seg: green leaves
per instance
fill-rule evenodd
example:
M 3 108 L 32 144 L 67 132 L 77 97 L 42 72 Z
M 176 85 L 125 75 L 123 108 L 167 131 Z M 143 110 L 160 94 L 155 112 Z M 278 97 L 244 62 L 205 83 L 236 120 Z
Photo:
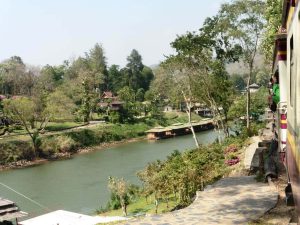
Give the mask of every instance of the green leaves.
M 266 7 L 264 15 L 264 17 L 267 22 L 267 23 L 264 28 L 264 31 L 261 46 L 260 44 L 261 49 L 264 54 L 266 60 L 271 64 L 273 59 L 273 55 L 275 36 L 281 24 L 282 13 L 282 9 L 283 1 L 281 0 L 267 0 L 266 3 Z
M 176 151 L 169 156 L 166 161 L 158 161 L 150 163 L 143 170 L 138 173 L 138 176 L 143 183 L 144 188 L 144 192 L 149 194 L 156 193 L 157 198 L 169 198 L 173 193 L 176 197 L 178 193 L 180 198 L 179 204 L 189 204 L 198 189 L 199 190 L 203 183 L 209 183 L 221 174 L 224 167 L 223 160 L 224 158 L 221 145 L 214 144 L 207 147 L 201 147 L 201 149 L 187 151 L 183 153 Z

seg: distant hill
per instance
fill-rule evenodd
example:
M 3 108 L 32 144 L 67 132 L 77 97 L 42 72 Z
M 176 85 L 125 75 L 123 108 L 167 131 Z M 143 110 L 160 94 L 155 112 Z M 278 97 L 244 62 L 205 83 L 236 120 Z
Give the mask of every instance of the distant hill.
M 245 66 L 243 62 L 238 62 L 234 63 L 231 63 L 226 66 L 226 69 L 227 71 L 230 75 L 235 74 L 244 74 L 248 72 L 248 68 Z M 264 59 L 263 55 L 257 55 L 257 58 L 256 56 L 254 64 L 256 68 L 261 68 L 261 70 L 264 66 Z
M 149 66 L 152 70 L 158 68 L 159 66 L 159 64 L 154 64 Z

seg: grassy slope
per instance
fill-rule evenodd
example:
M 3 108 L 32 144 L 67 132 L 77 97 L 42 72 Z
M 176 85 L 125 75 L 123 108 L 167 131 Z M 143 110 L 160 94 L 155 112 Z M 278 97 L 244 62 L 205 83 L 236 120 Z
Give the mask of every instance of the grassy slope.
M 132 203 L 128 206 L 128 216 L 150 214 L 155 214 L 155 207 L 153 195 L 147 198 L 147 202 L 145 197 L 141 197 L 137 199 Z M 170 198 L 169 203 L 169 207 L 167 207 L 167 203 L 164 201 L 160 201 L 159 203 L 158 210 L 158 214 L 168 212 L 175 207 L 178 203 L 174 198 Z M 102 216 L 123 216 L 121 208 L 117 210 L 113 210 L 100 214 Z

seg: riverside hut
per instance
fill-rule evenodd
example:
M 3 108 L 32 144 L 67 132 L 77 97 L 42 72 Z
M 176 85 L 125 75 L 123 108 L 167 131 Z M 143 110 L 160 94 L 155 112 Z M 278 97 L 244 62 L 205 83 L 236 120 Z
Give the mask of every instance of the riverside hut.
M 156 140 L 166 138 L 183 135 L 191 133 L 190 124 L 187 124 L 177 123 L 167 127 L 156 127 L 147 131 L 146 131 L 148 140 L 149 139 Z M 214 128 L 213 121 L 212 119 L 203 119 L 202 121 L 198 122 L 192 122 L 192 125 L 196 133 L 197 132 L 212 129 Z
M 147 138 L 151 140 L 156 140 L 164 138 L 166 138 L 172 135 L 172 130 L 170 128 L 164 127 L 158 126 L 160 127 L 156 127 L 147 131 L 146 130 L 147 136 Z

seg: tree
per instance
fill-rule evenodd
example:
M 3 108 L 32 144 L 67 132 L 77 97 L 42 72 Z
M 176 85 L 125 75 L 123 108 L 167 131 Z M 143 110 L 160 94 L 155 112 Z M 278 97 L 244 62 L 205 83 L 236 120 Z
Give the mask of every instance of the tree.
M 141 76 L 139 80 L 140 85 L 139 86 L 145 90 L 148 90 L 151 82 L 153 80 L 154 76 L 152 69 L 146 66 L 144 66 L 142 72 L 141 71 Z
M 240 91 L 244 90 L 246 86 L 246 84 L 242 76 L 238 74 L 234 74 L 230 76 L 230 79 L 235 89 L 239 90 Z
M 262 87 L 256 92 L 251 94 L 251 108 L 250 115 L 261 115 L 265 112 L 264 111 L 267 106 L 267 100 L 268 92 L 267 88 Z M 240 118 L 246 114 L 246 110 L 244 106 L 246 102 L 246 96 L 243 95 L 238 97 L 232 105 L 229 110 L 229 118 L 232 119 Z
M 237 44 L 241 47 L 242 51 L 242 55 L 241 59 L 247 67 L 248 71 L 247 86 L 247 103 L 246 107 L 247 115 L 247 129 L 250 129 L 250 119 L 249 115 L 250 111 L 250 92 L 249 87 L 251 79 L 253 75 L 254 69 L 254 60 L 258 52 L 259 42 L 262 38 L 262 34 L 265 22 L 263 18 L 265 7 L 265 2 L 261 0 L 235 0 L 231 3 L 227 3 L 223 4 L 217 16 L 218 18 L 218 22 L 226 31 L 232 39 L 231 41 Z
M 148 67 L 144 66 L 142 62 L 142 57 L 138 52 L 137 50 L 133 49 L 131 53 L 127 58 L 128 64 L 127 62 L 126 68 L 122 71 L 124 78 L 124 83 L 125 85 L 130 87 L 131 88 L 136 92 L 139 88 L 143 88 L 144 90 L 148 90 L 149 88 L 150 83 L 154 76 L 152 70 Z
M 0 66 L 1 84 L 2 88 L 1 92 L 6 95 L 19 95 L 21 94 L 20 90 L 22 89 L 23 83 L 23 78 L 26 72 L 26 67 L 24 63 L 21 58 L 22 57 L 16 56 L 14 56 L 2 62 Z
M 38 86 L 48 92 L 50 92 L 54 91 L 55 88 L 62 84 L 64 79 L 65 73 L 65 69 L 64 65 L 58 66 L 53 66 L 47 65 L 43 67 L 41 71 L 41 75 L 38 80 Z
M 194 100 L 204 103 L 212 110 L 214 117 L 213 117 L 218 130 L 223 129 L 227 137 L 229 134 L 227 122 L 227 113 L 233 100 L 233 88 L 225 68 L 226 63 L 236 61 L 241 53 L 241 49 L 237 44 L 229 42 L 232 38 L 221 27 L 217 26 L 220 18 L 216 16 L 212 18 L 208 18 L 198 33 L 194 32 L 188 32 L 187 34 L 177 37 L 175 41 L 170 44 L 175 49 L 177 54 L 174 56 L 184 67 L 184 69 L 187 81 L 190 85 L 190 93 Z M 177 87 L 182 87 L 181 85 L 177 85 Z
M 184 100 L 186 108 L 186 110 L 185 110 L 187 114 L 190 127 L 196 147 L 199 148 L 199 143 L 192 124 L 191 117 L 192 108 L 195 101 L 192 91 L 192 80 L 190 71 L 188 69 L 185 64 L 181 61 L 180 57 L 169 57 L 168 59 L 163 66 L 168 74 L 171 76 L 174 81 L 174 83 L 177 85 L 173 88 L 175 88 L 181 93 L 182 97 Z
M 47 117 L 44 113 L 40 114 L 36 114 L 36 106 L 32 100 L 32 99 L 25 97 L 17 97 L 13 99 L 5 99 L 4 102 L 4 111 L 7 116 L 13 119 L 13 121 L 17 121 L 21 123 L 30 137 L 31 138 L 35 153 L 37 157 L 39 152 L 39 147 L 41 143 L 41 141 L 39 137 L 41 130 L 43 130 L 46 125 Z M 40 122 L 40 126 L 36 129 L 30 129 L 30 127 L 32 123 L 32 121 L 38 121 Z
M 113 93 L 117 93 L 122 87 L 124 87 L 123 81 L 122 79 L 122 75 L 123 75 L 118 65 L 111 65 L 109 68 L 108 72 L 109 80 L 109 88 L 107 88 L 113 92 Z
M 135 102 L 135 94 L 134 90 L 127 86 L 124 87 L 118 91 L 118 95 L 120 99 L 120 100 L 124 102 L 123 105 L 122 109 L 119 111 L 120 117 L 120 121 L 122 122 L 126 122 L 124 121 L 130 122 L 134 121 L 134 115 L 135 117 L 138 113 L 137 112 L 137 106 Z
M 92 109 L 91 95 L 92 96 L 90 89 L 89 81 L 87 78 L 83 78 L 82 84 L 82 91 L 81 106 L 79 110 L 79 114 L 82 116 L 83 120 L 83 122 L 89 122 L 90 118 L 90 116 Z
M 92 84 L 95 91 L 99 91 L 100 93 L 104 91 L 107 91 L 109 86 L 108 81 L 109 83 L 108 74 L 106 63 L 106 59 L 104 55 L 104 51 L 102 46 L 100 44 L 96 43 L 94 47 L 90 50 L 89 54 L 86 54 L 86 58 L 88 62 L 91 71 L 90 75 L 91 73 Z
M 164 99 L 169 99 L 172 104 L 180 107 L 180 103 L 184 101 L 184 100 L 179 90 L 179 89 L 176 88 L 176 84 L 174 80 L 170 74 L 165 72 L 167 71 L 164 68 L 160 66 L 160 67 L 156 68 L 154 72 L 155 73 L 155 77 L 150 86 L 150 91 L 146 92 L 145 97 L 148 101 L 149 100 L 157 106 L 161 105 L 163 103 Z
M 121 179 L 110 177 L 109 178 L 108 186 L 111 192 L 116 194 L 120 200 L 121 205 L 124 216 L 127 216 L 127 207 L 129 203 L 128 198 L 128 194 L 129 186 L 122 177 Z
M 139 88 L 136 93 L 136 101 L 143 102 L 144 100 L 145 90 L 143 88 Z
M 256 74 L 256 81 L 258 85 L 262 86 L 267 87 L 268 84 L 270 80 L 269 81 L 270 77 L 266 71 L 262 70 L 260 71 Z
M 74 118 L 74 114 L 76 107 L 72 100 L 62 91 L 60 90 L 56 90 L 56 91 L 48 95 L 46 103 L 45 114 L 47 114 L 49 120 L 56 121 L 60 121 L 73 120 Z
M 264 17 L 267 22 L 265 25 L 265 27 L 262 39 L 261 46 L 260 46 L 267 62 L 271 67 L 271 65 L 273 60 L 273 56 L 274 44 L 275 36 L 279 29 L 281 24 L 282 15 L 282 11 L 283 1 L 281 0 L 267 0 L 266 3 L 266 7 L 264 15 Z
M 143 189 L 144 194 L 146 197 L 152 194 L 154 194 L 155 208 L 155 212 L 157 213 L 159 205 L 159 199 L 161 195 L 161 189 L 163 180 L 161 178 L 160 174 L 162 170 L 163 164 L 161 161 L 158 160 L 156 161 L 148 164 L 144 170 L 138 172 L 137 175 L 141 181 L 142 181 L 144 186 Z

